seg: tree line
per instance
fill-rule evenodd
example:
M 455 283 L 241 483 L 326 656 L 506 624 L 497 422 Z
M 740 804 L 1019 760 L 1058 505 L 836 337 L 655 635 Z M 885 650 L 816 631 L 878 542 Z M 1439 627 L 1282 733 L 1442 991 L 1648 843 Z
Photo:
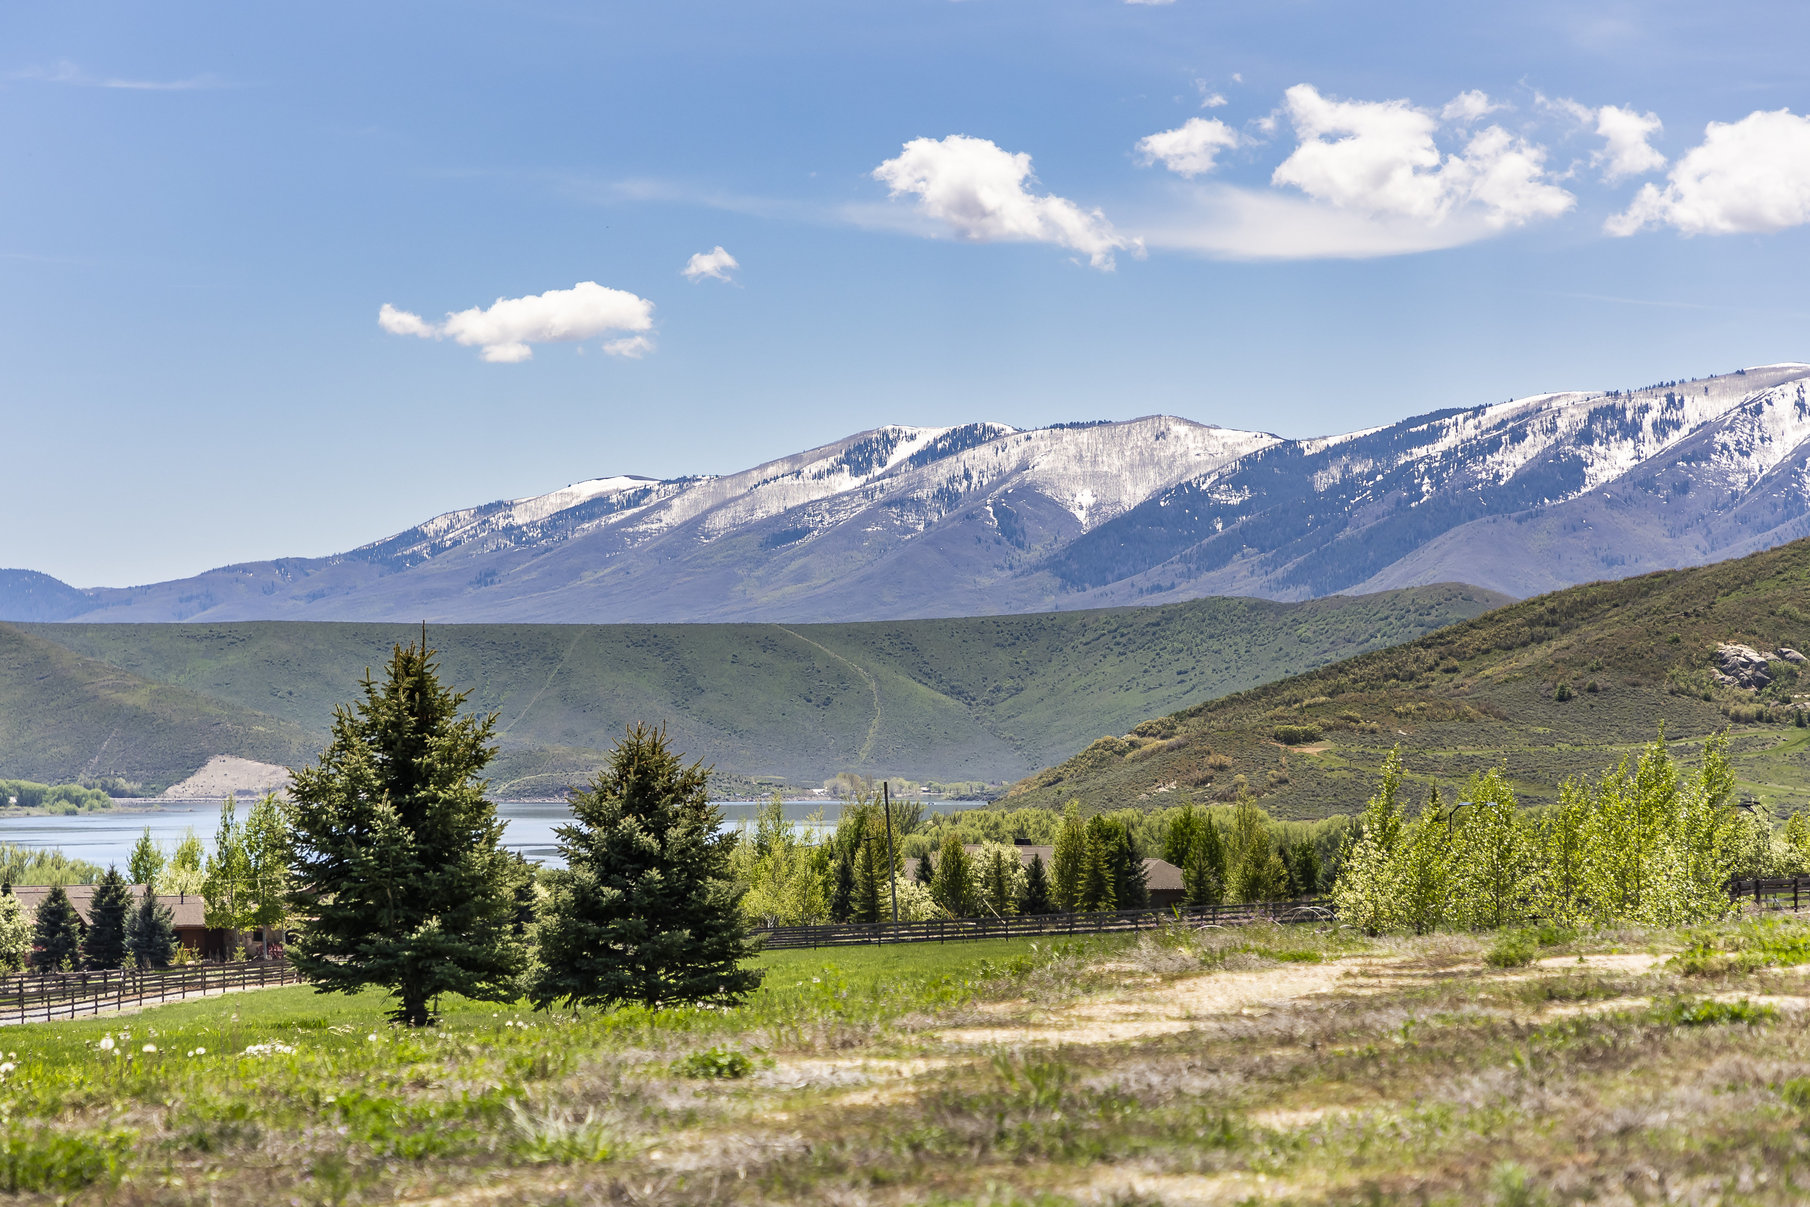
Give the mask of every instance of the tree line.
M 1797 813 L 1779 833 L 1756 805 L 1737 802 L 1726 734 L 1709 738 L 1695 770 L 1681 769 L 1667 748 L 1662 729 L 1657 740 L 1599 777 L 1567 780 L 1556 803 L 1539 810 L 1520 809 L 1502 768 L 1473 777 L 1448 801 L 1433 784 L 1412 819 L 1408 815 L 1400 748 L 1385 761 L 1377 792 L 1368 802 L 1332 893 L 1340 918 L 1369 932 L 1499 928 L 1535 919 L 1561 926 L 1606 925 L 1627 922 L 1674 926 L 1721 918 L 1733 909 L 1727 887 L 1731 878 L 1799 869 L 1810 850 L 1810 820 Z

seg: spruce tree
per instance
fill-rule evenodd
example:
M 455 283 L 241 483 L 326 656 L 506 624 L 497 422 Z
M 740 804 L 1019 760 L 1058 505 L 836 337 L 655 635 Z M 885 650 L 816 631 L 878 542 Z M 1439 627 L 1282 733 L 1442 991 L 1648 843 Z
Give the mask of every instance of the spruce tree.
M 923 885 L 928 889 L 933 885 L 935 868 L 931 853 L 927 851 L 917 861 L 914 878 L 916 882 Z
M 1203 817 L 1191 800 L 1178 809 L 1172 819 L 1165 835 L 1162 859 L 1179 868 L 1185 868 L 1191 852 L 1198 838 Z
M 1028 869 L 1023 893 L 1020 904 L 1020 912 L 1027 915 L 1046 915 L 1054 911 L 1048 876 L 1041 855 L 1034 854 Z
M 850 918 L 855 923 L 877 923 L 890 919 L 890 892 L 892 879 L 888 865 L 883 821 L 871 813 L 856 832 L 856 845 L 853 855 L 853 887 Z
M 1202 818 L 1195 831 L 1183 870 L 1183 879 L 1187 894 L 1187 903 L 1191 905 L 1214 905 L 1225 901 L 1226 879 L 1226 861 L 1224 847 L 1216 824 L 1208 816 Z
M 1053 899 L 1058 909 L 1065 912 L 1080 910 L 1080 888 L 1087 847 L 1087 834 L 1085 826 L 1080 817 L 1078 802 L 1070 801 L 1064 810 L 1063 821 L 1055 842 L 1052 857 L 1052 879 Z
M 828 911 L 831 921 L 845 924 L 851 920 L 855 883 L 853 856 L 847 847 L 837 850 L 832 874 L 833 880 L 829 897 Z
M 43 972 L 72 970 L 80 960 L 84 925 L 62 885 L 55 885 L 37 909 L 34 926 L 32 963 L 35 970 Z
M 1097 815 L 1086 824 L 1084 845 L 1076 893 L 1075 909 L 1084 912 L 1112 911 L 1117 908 L 1114 862 L 1115 832 L 1111 822 L 1102 816 Z
M 129 916 L 126 932 L 126 948 L 133 966 L 142 969 L 160 969 L 172 964 L 178 945 L 171 909 L 159 902 L 155 885 L 147 885 L 138 906 Z
M 933 900 L 953 917 L 969 917 L 979 912 L 979 903 L 974 888 L 974 876 L 972 861 L 956 833 L 952 829 L 945 838 L 938 860 L 931 889 Z
M 1148 904 L 1147 869 L 1142 858 L 1137 856 L 1128 827 L 1117 819 L 1103 819 L 1111 830 L 1107 845 L 1114 887 L 1115 908 L 1124 910 L 1145 908 Z
M 651 1007 L 683 1003 L 735 1003 L 759 986 L 763 973 L 742 965 L 755 954 L 739 906 L 744 890 L 730 876 L 730 862 L 737 835 L 721 830 L 721 812 L 707 799 L 707 771 L 698 763 L 688 767 L 668 748 L 664 731 L 637 724 L 613 749 L 608 766 L 571 798 L 574 823 L 557 827 L 558 844 L 569 866 L 549 874 L 550 898 L 534 931 L 539 955 L 527 989 L 535 1006 L 638 1002 Z
M 421 646 L 396 646 L 381 683 L 367 674 L 355 708 L 337 708 L 330 740 L 317 765 L 293 772 L 291 792 L 292 882 L 288 905 L 303 926 L 289 959 L 319 992 L 356 992 L 368 986 L 385 986 L 399 1002 L 389 1018 L 417 1027 L 431 1022 L 431 1003 L 445 992 L 486 1001 L 514 1001 L 527 952 L 514 933 L 517 864 L 499 844 L 503 828 L 479 775 L 493 756 L 494 717 L 459 715 L 467 695 L 443 688 L 424 640 Z
M 111 867 L 97 880 L 91 904 L 89 924 L 83 945 L 84 964 L 87 968 L 101 970 L 121 968 L 126 958 L 126 930 L 133 903 L 131 893 L 124 878 L 115 867 Z

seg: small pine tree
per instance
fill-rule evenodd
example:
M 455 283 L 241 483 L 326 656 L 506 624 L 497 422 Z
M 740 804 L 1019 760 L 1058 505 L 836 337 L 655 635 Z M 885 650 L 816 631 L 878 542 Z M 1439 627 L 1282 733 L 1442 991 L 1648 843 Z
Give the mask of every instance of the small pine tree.
M 31 921 L 27 919 L 18 898 L 11 890 L 10 884 L 0 891 L 0 970 L 16 972 L 24 968 L 30 956 L 33 927 Z
M 927 850 L 917 861 L 914 877 L 915 882 L 924 886 L 927 890 L 933 885 L 935 868 L 931 853 Z
M 109 868 L 96 883 L 90 907 L 90 920 L 83 946 L 84 963 L 87 968 L 103 970 L 121 968 L 126 961 L 126 931 L 133 904 L 132 895 L 125 880 L 114 866 Z
M 1311 840 L 1305 839 L 1295 845 L 1292 860 L 1289 868 L 1291 893 L 1297 897 L 1312 897 L 1319 891 L 1321 876 L 1321 865 L 1317 848 Z
M 35 970 L 43 972 L 72 970 L 80 959 L 84 925 L 62 885 L 55 885 L 38 908 L 34 922 L 32 963 Z
M 1040 853 L 1034 855 L 1028 867 L 1024 888 L 1019 907 L 1020 912 L 1026 915 L 1046 915 L 1054 911 L 1050 882 Z
M 684 1003 L 736 1003 L 759 986 L 763 972 L 743 966 L 755 953 L 739 906 L 745 889 L 731 880 L 730 862 L 737 835 L 721 830 L 721 812 L 708 800 L 708 771 L 698 762 L 687 766 L 668 746 L 664 730 L 637 725 L 614 747 L 607 767 L 571 798 L 574 822 L 557 828 L 558 845 L 568 867 L 549 873 L 550 898 L 534 930 L 539 959 L 529 978 L 528 995 L 536 1007 L 637 1002 L 650 1007 Z
M 179 946 L 170 909 L 159 901 L 155 886 L 147 886 L 137 908 L 131 914 L 127 924 L 126 941 L 127 951 L 134 966 L 141 969 L 156 969 L 169 967 Z
M 1107 843 L 1114 888 L 1114 898 L 1117 909 L 1139 909 L 1148 906 L 1147 869 L 1142 858 L 1138 857 L 1128 827 L 1122 822 L 1115 819 L 1105 819 L 1111 830 L 1111 836 Z
M 969 917 L 979 912 L 979 904 L 974 889 L 975 877 L 971 861 L 958 836 L 953 830 L 945 837 L 942 849 L 936 863 L 935 876 L 931 888 L 933 897 L 937 904 L 953 917 Z
M 980 896 L 985 910 L 995 916 L 1004 917 L 1016 913 L 1018 908 L 1019 884 L 1023 877 L 1016 851 L 999 846 L 994 846 L 984 852 L 979 868 Z

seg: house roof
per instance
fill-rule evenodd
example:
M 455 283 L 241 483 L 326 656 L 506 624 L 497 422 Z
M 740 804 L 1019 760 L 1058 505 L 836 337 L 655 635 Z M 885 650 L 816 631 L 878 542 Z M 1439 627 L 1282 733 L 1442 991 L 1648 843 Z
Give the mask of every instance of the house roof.
M 171 910 L 176 929 L 204 929 L 205 904 L 200 894 L 158 894 L 158 901 Z M 84 923 L 89 921 L 95 885 L 72 884 L 64 886 L 67 896 Z M 27 915 L 33 916 L 51 890 L 51 886 L 13 886 L 12 890 Z M 132 885 L 128 887 L 135 904 L 142 902 L 145 886 Z

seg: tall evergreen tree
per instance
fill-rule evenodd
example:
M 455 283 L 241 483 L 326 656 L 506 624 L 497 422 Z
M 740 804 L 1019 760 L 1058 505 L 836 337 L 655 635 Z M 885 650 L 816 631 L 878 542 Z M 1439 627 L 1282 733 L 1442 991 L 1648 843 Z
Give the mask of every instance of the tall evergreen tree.
M 1195 830 L 1183 869 L 1183 878 L 1189 905 L 1210 905 L 1224 902 L 1226 892 L 1226 855 L 1218 828 L 1209 816 L 1203 816 Z
M 862 825 L 855 833 L 856 846 L 853 855 L 853 872 L 854 880 L 850 916 L 851 921 L 859 923 L 875 923 L 891 920 L 891 904 L 892 870 L 889 866 L 883 820 L 875 809 L 864 816 Z
M 1179 868 L 1185 868 L 1193 848 L 1199 837 L 1203 816 L 1193 802 L 1189 801 L 1176 811 L 1165 834 L 1162 859 Z
M 946 836 L 936 864 L 935 873 L 931 889 L 933 900 L 953 917 L 968 917 L 979 913 L 979 902 L 974 883 L 976 879 L 970 857 L 953 828 Z
M 1064 807 L 1063 820 L 1055 841 L 1052 856 L 1052 878 L 1053 898 L 1058 909 L 1066 913 L 1080 909 L 1082 874 L 1086 860 L 1088 838 L 1085 825 L 1080 816 L 1078 802 L 1072 801 Z
M 110 866 L 96 883 L 91 903 L 89 924 L 83 945 L 84 964 L 91 969 L 118 969 L 124 964 L 126 957 L 126 930 L 133 903 L 132 895 L 125 880 L 115 867 Z
M 1147 869 L 1142 858 L 1138 856 L 1128 827 L 1121 821 L 1109 818 L 1104 820 L 1110 832 L 1106 847 L 1113 879 L 1115 908 L 1123 910 L 1145 908 L 1148 904 Z
M 1027 915 L 1046 915 L 1054 911 L 1049 880 L 1045 865 L 1040 854 L 1034 854 L 1028 867 L 1023 894 L 1020 903 L 1020 912 Z
M 847 847 L 837 849 L 832 869 L 832 883 L 829 895 L 828 911 L 831 921 L 845 924 L 852 919 L 855 883 L 853 854 Z
M 930 888 L 934 882 L 934 874 L 935 870 L 934 861 L 930 852 L 926 851 L 917 861 L 914 878 L 916 882 Z
M 80 959 L 84 925 L 62 885 L 54 885 L 37 910 L 34 924 L 32 961 L 34 969 L 43 972 L 72 970 Z
M 355 992 L 368 986 L 387 987 L 397 1000 L 391 1019 L 417 1027 L 431 1022 L 431 1003 L 447 991 L 490 1002 L 514 1000 L 527 951 L 514 934 L 516 863 L 499 845 L 503 826 L 479 776 L 492 757 L 495 718 L 459 715 L 467 695 L 443 688 L 424 640 L 421 646 L 396 646 L 381 683 L 367 674 L 355 708 L 337 708 L 330 741 L 316 766 L 294 772 L 291 786 L 292 912 L 306 923 L 289 959 L 319 992 Z
M 1114 870 L 1115 828 L 1107 818 L 1097 815 L 1086 822 L 1081 864 L 1076 892 L 1075 909 L 1084 912 L 1112 911 L 1118 908 Z
M 639 1002 L 648 1006 L 699 1002 L 734 1003 L 755 989 L 764 974 L 742 965 L 755 954 L 739 907 L 743 891 L 730 876 L 730 862 L 737 835 L 721 830 L 721 812 L 707 799 L 707 771 L 698 763 L 687 767 L 667 746 L 664 731 L 637 724 L 613 749 L 608 766 L 571 798 L 574 822 L 557 828 L 558 844 L 569 866 L 549 874 L 550 898 L 534 930 L 539 956 L 528 983 L 529 998 L 538 1006 Z
M 156 969 L 168 967 L 173 961 L 179 943 L 170 909 L 159 901 L 155 886 L 147 886 L 139 903 L 128 919 L 126 934 L 126 948 L 132 964 L 139 969 Z

